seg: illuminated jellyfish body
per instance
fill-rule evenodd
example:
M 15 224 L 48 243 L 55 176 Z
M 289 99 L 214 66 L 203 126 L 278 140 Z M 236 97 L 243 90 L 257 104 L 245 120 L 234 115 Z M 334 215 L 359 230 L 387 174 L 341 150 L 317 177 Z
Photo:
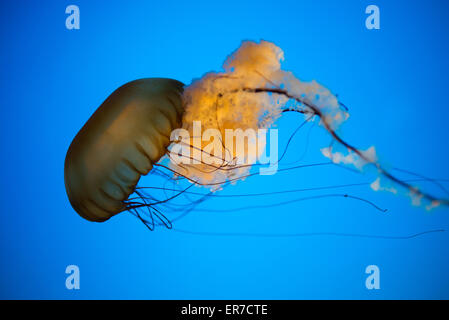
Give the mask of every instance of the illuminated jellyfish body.
M 427 200 L 428 208 L 448 204 L 447 200 L 437 198 L 395 177 L 378 162 L 374 147 L 362 151 L 342 139 L 338 132 L 339 127 L 348 117 L 347 108 L 326 88 L 316 82 L 302 82 L 290 72 L 281 70 L 282 50 L 270 42 L 263 41 L 259 43 L 247 41 L 224 62 L 224 72 L 206 74 L 185 88 L 179 81 L 164 79 L 145 79 L 131 82 L 116 90 L 97 110 L 74 139 L 68 151 L 65 164 L 65 181 L 67 193 L 73 208 L 87 220 L 102 222 L 123 211 L 128 211 L 136 216 L 152 230 L 159 224 L 172 228 L 172 222 L 182 217 L 209 196 L 231 183 L 241 180 L 255 174 L 250 172 L 253 163 L 244 163 L 234 148 L 228 148 L 222 140 L 211 149 L 201 141 L 199 145 L 193 141 L 209 129 L 215 129 L 222 138 L 228 129 L 239 130 L 268 128 L 285 112 L 295 112 L 303 114 L 307 123 L 317 117 L 321 126 L 346 153 L 335 152 L 332 146 L 321 150 L 324 156 L 339 164 L 350 164 L 359 169 L 371 165 L 380 177 L 370 185 L 375 190 L 389 189 L 380 184 L 386 180 L 403 189 L 418 204 L 423 200 Z M 174 188 L 174 195 L 157 198 L 146 190 L 157 189 L 168 190 L 165 186 L 153 187 L 137 187 L 140 177 L 152 172 L 170 181 L 186 180 L 190 185 L 184 189 Z M 198 194 L 187 190 L 193 186 L 207 186 L 210 192 L 191 202 L 186 210 L 169 203 L 181 194 Z M 256 148 L 259 155 L 265 145 L 254 145 L 255 141 L 246 141 L 245 150 Z M 167 219 L 162 209 L 179 212 L 175 218 Z M 175 129 L 181 129 L 188 135 L 188 139 L 180 138 Z M 201 130 L 195 133 L 194 122 L 201 122 Z M 203 154 L 212 157 L 215 161 L 203 161 Z M 180 157 L 187 158 L 188 162 L 179 162 Z M 161 163 L 165 158 L 169 163 Z
M 330 159 L 332 163 L 350 165 L 360 170 L 367 166 L 374 168 L 378 177 L 370 186 L 375 190 L 388 190 L 396 192 L 400 189 L 413 199 L 414 203 L 419 205 L 425 202 L 429 209 L 441 205 L 448 205 L 448 200 L 439 199 L 395 177 L 378 162 L 375 148 L 371 147 L 366 150 L 362 150 L 352 145 L 342 138 L 338 131 L 339 127 L 349 118 L 348 109 L 329 90 L 315 81 L 305 82 L 298 79 L 292 73 L 281 69 L 281 62 L 284 58 L 284 53 L 279 47 L 267 41 L 254 42 L 245 40 L 240 47 L 227 58 L 223 66 L 224 72 L 211 72 L 192 82 L 185 90 L 183 96 L 185 111 L 183 118 L 183 127 L 189 132 L 189 136 L 197 136 L 192 125 L 200 120 L 203 133 L 211 129 L 218 129 L 220 138 L 226 136 L 225 131 L 229 129 L 239 130 L 269 128 L 282 114 L 293 112 L 304 114 L 306 122 L 318 119 L 321 127 L 330 134 L 333 140 L 332 146 L 320 149 L 324 156 Z M 236 151 L 223 143 L 218 153 L 212 155 L 219 159 L 213 165 L 201 162 L 199 155 L 195 163 L 177 165 L 175 160 L 171 162 L 171 169 L 177 173 L 181 172 L 186 178 L 198 184 L 209 186 L 213 189 L 228 181 L 243 179 L 248 176 L 251 165 L 238 165 L 245 161 L 238 161 L 240 156 Z M 173 158 L 180 149 L 180 145 L 188 145 L 188 140 L 175 143 Z M 257 148 L 258 153 L 262 152 L 255 142 L 248 141 L 247 150 Z M 206 143 L 201 145 L 202 154 L 211 152 Z M 195 154 L 194 149 L 189 154 Z M 212 151 L 217 151 L 215 146 Z

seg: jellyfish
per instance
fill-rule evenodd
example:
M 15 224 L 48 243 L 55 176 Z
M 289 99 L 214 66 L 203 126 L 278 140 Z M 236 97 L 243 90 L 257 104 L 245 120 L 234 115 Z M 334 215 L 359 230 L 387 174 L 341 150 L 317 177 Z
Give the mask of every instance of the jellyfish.
M 240 152 L 235 144 L 228 145 L 224 140 L 228 130 L 253 131 L 269 129 L 283 114 L 298 113 L 303 115 L 304 119 L 292 136 L 306 123 L 316 120 L 332 139 L 331 145 L 321 149 L 322 154 L 331 161 L 312 165 L 334 164 L 351 165 L 360 172 L 367 166 L 375 170 L 377 177 L 370 185 L 374 191 L 384 190 L 396 192 L 400 189 L 412 198 L 414 204 L 421 205 L 425 200 L 428 209 L 449 204 L 448 200 L 438 198 L 395 176 L 380 163 L 374 147 L 363 150 L 354 146 L 343 138 L 338 130 L 349 117 L 348 108 L 328 89 L 315 81 L 307 82 L 299 80 L 292 72 L 281 70 L 284 52 L 273 43 L 262 40 L 260 42 L 246 41 L 226 59 L 221 72 L 209 72 L 186 87 L 179 81 L 168 79 L 143 79 L 129 82 L 112 93 L 87 122 L 74 139 L 68 150 L 65 162 L 65 186 L 72 207 L 84 218 L 91 221 L 102 222 L 121 212 L 129 212 L 138 218 L 152 231 L 157 226 L 164 226 L 171 229 L 173 223 L 188 214 L 200 203 L 220 192 L 223 188 L 258 174 L 250 171 L 257 164 L 246 156 L 251 149 L 257 157 L 263 154 L 266 147 L 266 140 L 248 138 Z M 173 184 L 170 189 L 164 185 L 148 187 L 138 185 L 140 177 L 147 174 L 162 177 Z M 182 195 L 198 195 L 186 206 L 179 207 L 171 201 Z M 174 192 L 161 198 L 150 194 L 155 189 Z M 208 188 L 206 193 L 191 191 L 193 186 Z M 165 210 L 177 213 L 174 218 L 168 219 Z M 313 166 L 308 163 L 282 170 Z M 187 181 L 187 186 L 181 187 L 173 183 Z M 289 144 L 276 162 L 281 162 Z M 367 199 L 351 198 L 367 202 L 380 209 Z M 212 144 L 209 139 L 201 139 L 205 134 L 214 140 Z M 195 123 L 202 124 L 199 130 Z M 348 199 L 352 196 L 341 194 Z M 230 139 L 235 142 L 235 135 Z

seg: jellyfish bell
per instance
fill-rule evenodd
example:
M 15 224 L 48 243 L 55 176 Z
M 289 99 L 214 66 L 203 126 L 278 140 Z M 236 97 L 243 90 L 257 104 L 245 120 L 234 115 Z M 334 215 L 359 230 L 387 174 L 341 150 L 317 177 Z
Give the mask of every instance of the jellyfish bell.
M 91 221 L 102 222 L 127 209 L 124 201 L 133 193 L 141 175 L 146 175 L 157 161 L 166 153 L 166 149 L 170 142 L 170 135 L 173 130 L 180 127 L 183 110 L 181 97 L 183 89 L 183 84 L 177 80 L 157 78 L 149 78 L 129 82 L 112 93 L 95 112 L 78 133 L 72 142 L 66 155 L 64 173 L 66 191 L 72 206 L 81 217 Z

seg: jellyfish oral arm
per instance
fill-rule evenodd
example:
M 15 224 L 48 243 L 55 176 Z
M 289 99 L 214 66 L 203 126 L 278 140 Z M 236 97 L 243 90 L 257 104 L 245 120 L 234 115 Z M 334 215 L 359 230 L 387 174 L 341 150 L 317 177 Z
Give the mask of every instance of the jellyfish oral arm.
M 382 167 L 380 163 L 368 157 L 356 147 L 350 144 L 339 136 L 326 119 L 321 110 L 315 105 L 305 99 L 292 95 L 286 90 L 279 88 L 267 88 L 263 87 L 259 88 L 251 88 L 246 87 L 230 91 L 229 94 L 234 94 L 240 92 L 265 93 L 269 93 L 281 95 L 293 100 L 305 107 L 302 109 L 296 107 L 283 109 L 282 112 L 295 112 L 311 116 L 311 117 L 316 116 L 320 118 L 324 127 L 334 140 L 357 155 L 368 164 L 373 166 L 378 170 L 379 174 L 385 177 L 395 183 L 409 190 L 411 194 L 429 200 L 432 204 L 437 205 L 439 204 L 449 206 L 449 200 L 445 199 L 439 199 L 432 195 L 422 191 L 415 187 L 399 179 Z M 221 98 L 226 94 L 221 92 L 217 97 Z M 345 105 L 340 103 L 340 105 L 346 109 Z

